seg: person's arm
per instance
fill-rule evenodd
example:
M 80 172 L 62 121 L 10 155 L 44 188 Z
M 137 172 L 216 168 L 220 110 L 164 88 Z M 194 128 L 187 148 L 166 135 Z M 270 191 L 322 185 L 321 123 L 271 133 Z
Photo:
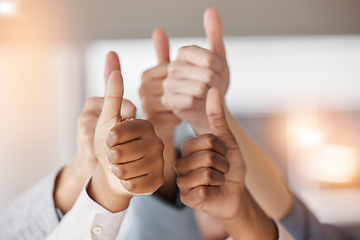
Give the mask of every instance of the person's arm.
M 176 178 L 176 174 L 173 167 L 177 158 L 177 154 L 174 145 L 175 128 L 180 123 L 180 119 L 170 110 L 166 109 L 161 102 L 161 97 L 163 94 L 163 82 L 167 75 L 167 68 L 170 61 L 169 56 L 169 45 L 168 38 L 163 30 L 157 29 L 153 31 L 152 37 L 159 64 L 152 68 L 145 71 L 142 76 L 142 83 L 139 89 L 139 93 L 142 104 L 144 117 L 153 124 L 156 132 L 164 143 L 164 158 L 165 162 L 164 173 L 165 180 L 163 185 L 157 192 L 158 195 L 170 202 L 174 202 L 176 198 L 177 193 Z
M 67 215 L 62 220 L 49 239 L 76 239 L 81 238 L 90 239 L 96 235 L 96 239 L 114 239 L 118 232 L 123 216 L 123 211 L 127 208 L 132 197 L 136 195 L 153 194 L 162 184 L 164 179 L 163 172 L 163 144 L 161 140 L 156 134 L 152 125 L 149 121 L 134 118 L 126 119 L 122 116 L 123 90 L 123 81 L 120 71 L 112 71 L 107 84 L 103 107 L 96 127 L 94 141 L 94 149 L 95 155 L 98 160 L 98 164 L 86 190 L 80 197 L 77 203 Z
M 75 239 L 115 239 L 124 218 L 126 211 L 121 211 L 114 213 L 107 210 L 96 202 L 89 196 L 88 189 L 89 183 L 81 193 L 71 209 L 62 219 L 55 229 L 46 240 Z M 128 204 L 126 200 L 124 204 Z
M 51 233 L 58 224 L 63 214 L 66 214 L 73 205 L 85 183 L 89 178 L 93 172 L 97 163 L 93 148 L 93 142 L 96 124 L 102 108 L 103 98 L 90 98 L 86 102 L 78 121 L 77 138 L 77 152 L 71 162 L 58 172 L 51 174 L 40 181 L 19 197 L 3 208 L 0 215 L 0 239 L 16 239 L 20 236 L 26 236 L 27 239 L 43 239 Z M 116 54 L 111 52 L 107 56 L 105 70 L 105 79 L 107 79 L 111 71 L 120 69 L 119 62 Z M 129 114 L 125 112 L 124 115 Z
M 345 231 L 345 230 L 333 225 L 325 224 L 320 223 L 313 213 L 312 213 L 302 201 L 296 197 L 294 197 L 294 202 L 292 207 L 288 214 L 279 221 L 279 226 L 286 229 L 295 239 L 305 239 L 309 240 L 322 239 L 336 240 L 334 239 L 352 240 L 357 239 L 356 237 Z
M 183 153 L 183 157 L 176 162 L 176 169 L 178 176 L 177 182 L 181 192 L 181 200 L 188 206 L 216 217 L 222 222 L 229 235 L 234 239 L 269 239 L 274 240 L 278 239 L 278 233 L 277 228 L 273 221 L 267 216 L 252 197 L 245 185 L 246 167 L 240 148 L 227 123 L 222 103 L 220 91 L 215 88 L 209 89 L 206 105 L 206 112 L 212 134 L 204 134 L 185 142 L 182 149 Z
M 57 175 L 54 190 L 54 198 L 55 206 L 62 214 L 66 214 L 70 210 L 85 184 L 93 173 L 97 164 L 97 160 L 94 151 L 94 143 L 93 145 L 95 129 L 103 104 L 103 98 L 97 97 L 87 99 L 82 112 L 78 120 L 77 137 L 77 152 L 71 162 L 62 169 Z M 104 82 L 106 84 L 111 72 L 115 70 L 120 70 L 120 65 L 118 57 L 115 52 L 110 52 L 106 55 L 104 74 Z M 125 112 L 124 115 L 129 115 L 130 113 Z
M 103 98 L 94 98 L 87 99 L 82 112 L 78 120 L 77 139 L 77 152 L 72 161 L 59 172 L 56 179 L 54 190 L 54 198 L 55 206 L 60 210 L 62 214 L 66 214 L 70 210 L 81 191 L 82 188 L 93 172 L 97 164 L 97 160 L 93 148 L 93 141 L 96 124 L 102 108 L 103 102 Z
M 53 192 L 56 173 L 52 173 L 42 179 L 20 196 L 5 206 L 0 211 L 0 239 L 5 240 L 21 239 L 25 235 L 27 240 L 45 239 L 55 228 L 60 223 L 55 209 L 53 197 Z
M 243 129 L 239 123 L 227 109 L 225 109 L 226 117 L 228 124 L 238 143 L 247 166 L 246 185 L 249 190 L 263 210 L 271 217 L 275 219 L 281 219 L 289 212 L 293 204 L 293 195 L 283 177 L 268 154 L 255 143 Z
M 190 123 L 198 134 L 209 133 L 210 131 L 209 125 L 205 111 L 205 104 L 207 93 L 210 87 L 218 87 L 224 100 L 229 82 L 229 71 L 226 59 L 226 54 L 222 34 L 222 26 L 220 16 L 216 9 L 210 8 L 205 11 L 204 18 L 204 27 L 210 46 L 210 50 L 205 49 L 195 46 L 184 47 L 180 49 L 177 57 L 174 62 L 169 65 L 168 75 L 164 83 L 164 94 L 162 98 L 162 102 L 167 108 L 172 110 L 179 118 Z M 229 126 L 241 148 L 248 169 L 246 185 L 254 198 L 268 215 L 274 219 L 278 219 L 284 216 L 290 210 L 293 201 L 292 194 L 274 164 L 272 160 L 261 148 L 252 141 L 229 111 L 226 111 L 226 115 Z

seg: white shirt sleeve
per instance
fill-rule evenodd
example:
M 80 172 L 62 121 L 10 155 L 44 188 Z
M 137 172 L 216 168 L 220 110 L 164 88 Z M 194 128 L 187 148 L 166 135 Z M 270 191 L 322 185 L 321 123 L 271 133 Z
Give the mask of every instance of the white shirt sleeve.
M 72 208 L 62 219 L 60 223 L 46 240 L 72 239 L 77 240 L 83 239 L 102 240 L 114 240 L 118 234 L 120 227 L 126 212 L 126 210 L 115 213 L 110 212 L 91 199 L 86 191 L 86 186 L 85 186 Z

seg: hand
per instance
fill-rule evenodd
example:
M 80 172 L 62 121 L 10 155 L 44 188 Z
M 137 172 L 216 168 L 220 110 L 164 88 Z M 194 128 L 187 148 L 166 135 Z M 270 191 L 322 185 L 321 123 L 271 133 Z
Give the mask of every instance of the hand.
M 189 140 L 183 144 L 183 158 L 176 163 L 176 170 L 178 174 L 177 182 L 180 189 L 182 202 L 188 206 L 204 212 L 214 216 L 221 220 L 230 236 L 234 239 L 278 239 L 277 231 L 276 227 L 254 200 L 245 186 L 245 181 L 246 167 L 239 147 L 233 135 L 230 130 L 226 120 L 220 91 L 215 88 L 211 88 L 208 93 L 206 105 L 206 111 L 210 127 L 213 134 L 206 134 Z
M 216 9 L 210 8 L 204 12 L 204 27 L 210 46 L 210 50 L 204 49 L 197 46 L 189 46 L 181 48 L 175 61 L 169 64 L 167 77 L 163 83 L 164 93 L 161 100 L 164 106 L 173 111 L 179 118 L 192 124 L 195 129 L 207 129 L 209 127 L 205 111 L 205 103 L 208 90 L 214 86 L 219 88 L 223 98 L 229 85 L 229 71 L 226 59 L 226 55 L 222 35 L 222 26 L 220 16 Z
M 99 165 L 89 186 L 89 194 L 95 201 L 111 211 L 118 211 L 117 198 L 127 199 L 125 206 L 132 196 L 140 194 L 150 194 L 157 190 L 163 183 L 163 144 L 159 137 L 155 134 L 152 124 L 146 120 L 132 119 L 124 120 L 120 114 L 123 98 L 123 81 L 120 71 L 113 71 L 110 76 L 107 84 L 103 109 L 99 118 L 95 133 L 94 147 L 96 156 L 99 161 Z M 124 209 L 124 204 L 119 208 Z M 104 195 L 104 189 L 107 194 Z
M 229 219 L 237 216 L 241 209 L 241 201 L 245 186 L 245 176 L 246 168 L 238 145 L 227 124 L 223 107 L 221 94 L 217 88 L 211 88 L 208 94 L 206 105 L 206 111 L 211 130 L 213 134 L 205 134 L 193 139 L 187 140 L 182 146 L 183 158 L 179 159 L 176 164 L 176 170 L 178 174 L 177 182 L 180 189 L 182 202 L 188 206 L 215 216 L 221 219 Z
M 69 210 L 70 210 L 78 196 L 85 183 L 93 173 L 97 164 L 97 160 L 94 151 L 94 139 L 95 129 L 103 104 L 103 98 L 94 97 L 88 99 L 85 104 L 82 112 L 78 120 L 77 141 L 77 152 L 70 164 L 65 167 L 59 173 L 56 180 L 54 192 L 54 201 L 57 208 L 64 214 Z M 120 70 L 120 66 L 118 56 L 113 52 L 107 53 L 104 75 L 105 84 L 110 74 L 114 70 Z M 127 117 L 133 115 L 136 109 L 128 101 L 124 101 L 124 105 L 126 105 L 122 114 Z
M 159 64 L 155 67 L 148 70 L 143 73 L 142 78 L 142 83 L 139 89 L 139 93 L 141 100 L 144 114 L 146 119 L 153 123 L 154 126 L 157 133 L 161 134 L 168 133 L 173 133 L 175 131 L 175 127 L 180 123 L 180 119 L 164 106 L 161 102 L 161 98 L 163 94 L 163 89 L 162 84 L 167 74 L 167 68 L 170 62 L 169 57 L 169 44 L 168 39 L 165 32 L 161 29 L 157 29 L 153 31 L 152 37 L 155 48 L 157 55 Z

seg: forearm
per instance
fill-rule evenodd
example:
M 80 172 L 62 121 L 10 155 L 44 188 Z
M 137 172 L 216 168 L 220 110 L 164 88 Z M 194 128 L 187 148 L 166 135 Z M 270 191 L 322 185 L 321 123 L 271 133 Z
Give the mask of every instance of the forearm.
M 239 145 L 247 167 L 246 184 L 250 192 L 256 201 L 265 212 L 267 214 L 272 218 L 279 219 L 285 216 L 290 210 L 293 203 L 293 196 L 286 183 L 271 159 L 246 133 L 242 128 L 239 123 L 229 111 L 225 109 L 227 121 Z
M 88 179 L 80 173 L 81 169 L 77 169 L 77 166 L 73 165 L 75 161 L 72 161 L 69 165 L 65 166 L 58 174 L 56 178 L 54 190 L 54 198 L 55 206 L 65 215 L 72 207 L 79 195 L 85 183 Z

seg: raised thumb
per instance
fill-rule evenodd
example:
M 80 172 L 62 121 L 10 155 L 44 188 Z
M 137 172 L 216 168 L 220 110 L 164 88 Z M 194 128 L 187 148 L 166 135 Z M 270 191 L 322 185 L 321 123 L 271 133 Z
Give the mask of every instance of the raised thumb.
M 230 129 L 226 120 L 225 112 L 223 106 L 221 94 L 218 88 L 212 87 L 208 92 L 206 102 L 206 112 L 210 128 L 213 134 L 220 138 L 223 142 L 224 141 L 228 148 L 238 148 L 237 143 Z
M 111 73 L 116 70 L 119 71 L 121 71 L 119 58 L 117 54 L 115 52 L 111 51 L 107 54 L 105 62 L 104 78 L 105 84 L 106 87 L 107 83 L 107 82 L 109 78 Z
M 166 63 L 170 61 L 169 52 L 169 43 L 168 38 L 164 30 L 160 29 L 155 29 L 152 34 L 152 38 L 153 42 L 156 52 L 158 59 L 159 64 L 162 63 Z
M 120 71 L 116 70 L 110 73 L 109 79 L 106 85 L 106 87 L 103 107 L 102 111 L 100 115 L 98 124 L 102 124 L 112 122 L 110 123 L 114 124 L 118 122 L 121 121 L 120 112 L 121 114 L 121 108 L 123 100 L 123 91 L 124 93 L 123 84 L 123 79 L 121 74 Z
M 207 8 L 204 13 L 203 23 L 205 32 L 210 45 L 210 50 L 216 54 L 219 58 L 225 59 L 226 57 L 225 46 L 224 47 L 223 37 L 222 24 L 219 12 L 214 8 Z

